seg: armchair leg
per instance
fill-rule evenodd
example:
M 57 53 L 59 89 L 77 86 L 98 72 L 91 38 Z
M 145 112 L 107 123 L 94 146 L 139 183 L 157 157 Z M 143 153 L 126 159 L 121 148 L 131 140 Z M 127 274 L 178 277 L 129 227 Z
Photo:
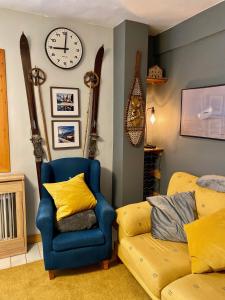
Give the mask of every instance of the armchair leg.
M 49 279 L 51 280 L 55 278 L 55 274 L 53 270 L 50 270 L 48 271 L 49 275 Z
M 109 269 L 109 260 L 103 260 L 101 263 L 102 268 L 105 270 Z

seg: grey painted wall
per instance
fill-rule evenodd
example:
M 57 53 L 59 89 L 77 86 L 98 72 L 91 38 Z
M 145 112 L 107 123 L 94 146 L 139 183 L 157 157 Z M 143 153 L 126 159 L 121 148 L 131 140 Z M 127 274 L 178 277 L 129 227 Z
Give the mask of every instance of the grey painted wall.
M 143 84 L 144 92 L 145 94 L 145 80 L 147 72 L 148 34 L 149 29 L 147 25 L 130 21 L 126 21 L 118 25 L 114 30 L 114 136 L 113 159 L 113 204 L 117 207 L 130 203 L 140 201 L 143 199 L 143 177 L 144 159 L 143 142 L 139 147 L 135 147 L 130 144 L 127 136 L 124 131 L 124 112 L 127 102 L 129 93 L 134 77 L 134 71 L 136 52 L 139 49 L 142 53 L 141 75 Z
M 155 105 L 156 111 L 157 122 L 150 127 L 148 139 L 165 149 L 162 161 L 162 192 L 166 192 L 167 185 L 171 174 L 175 171 L 184 171 L 192 173 L 196 175 L 211 174 L 216 174 L 225 175 L 225 141 L 221 141 L 206 139 L 179 136 L 181 100 L 181 89 L 185 88 L 198 87 L 212 85 L 225 84 L 225 4 L 224 2 L 216 6 L 163 33 L 157 37 L 158 41 L 158 50 L 161 65 L 166 71 L 169 81 L 164 86 L 148 87 L 147 100 L 147 106 Z

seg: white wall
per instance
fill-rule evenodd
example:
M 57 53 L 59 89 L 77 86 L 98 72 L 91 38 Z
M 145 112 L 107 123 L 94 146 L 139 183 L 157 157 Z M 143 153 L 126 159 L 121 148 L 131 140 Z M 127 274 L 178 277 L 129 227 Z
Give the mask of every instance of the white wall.
M 35 225 L 35 219 L 39 200 L 34 157 L 32 144 L 29 140 L 31 136 L 30 129 L 30 125 L 27 102 L 20 55 L 19 40 L 23 30 L 28 38 L 30 46 L 32 65 L 37 66 L 44 70 L 47 75 L 47 81 L 42 87 L 50 144 L 51 142 L 51 120 L 60 118 L 51 118 L 50 103 L 50 86 L 55 86 L 76 87 L 80 89 L 81 117 L 82 146 L 84 141 L 87 104 L 88 106 L 89 91 L 83 83 L 83 77 L 86 71 L 93 70 L 95 56 L 98 49 L 103 43 L 105 47 L 105 53 L 102 70 L 102 79 L 100 92 L 99 115 L 99 134 L 102 140 L 98 143 L 100 153 L 98 157 L 102 166 L 102 191 L 110 201 L 111 199 L 111 186 L 113 131 L 112 127 L 113 109 L 113 34 L 112 29 L 66 20 L 44 17 L 23 13 L 19 13 L 8 10 L 0 10 L 0 48 L 5 49 L 6 55 L 7 86 L 8 94 L 11 165 L 12 172 L 23 172 L 26 176 L 26 195 L 28 234 L 33 234 L 37 232 Z M 76 32 L 81 39 L 84 47 L 84 55 L 80 64 L 75 68 L 71 70 L 62 70 L 56 67 L 50 62 L 45 53 L 44 45 L 47 34 L 53 29 L 60 26 L 69 28 Z M 64 157 L 82 156 L 82 149 L 71 149 L 69 150 L 62 150 L 52 151 L 53 159 Z

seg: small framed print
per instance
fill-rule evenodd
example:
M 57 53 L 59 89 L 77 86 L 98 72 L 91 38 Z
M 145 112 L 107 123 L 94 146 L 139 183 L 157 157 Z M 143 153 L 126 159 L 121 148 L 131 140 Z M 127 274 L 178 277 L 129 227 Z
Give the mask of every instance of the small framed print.
M 80 148 L 80 121 L 70 121 L 58 120 L 56 121 L 52 121 L 52 129 L 53 149 L 57 149 Z
M 77 88 L 56 87 L 50 87 L 51 101 L 51 107 L 52 117 L 79 117 L 80 115 L 80 110 L 79 89 Z

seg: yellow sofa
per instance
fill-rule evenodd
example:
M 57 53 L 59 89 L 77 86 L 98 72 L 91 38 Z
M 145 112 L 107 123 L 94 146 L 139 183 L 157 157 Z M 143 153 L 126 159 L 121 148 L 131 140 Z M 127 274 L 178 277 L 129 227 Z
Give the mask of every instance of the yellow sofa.
M 225 300 L 225 272 L 218 273 L 196 274 L 191 274 L 191 267 L 187 244 L 158 240 L 153 238 L 150 233 L 151 228 L 150 215 L 151 207 L 147 201 L 137 203 L 128 205 L 117 209 L 118 237 L 118 255 L 121 260 L 153 300 L 159 299 L 166 300 Z M 191 191 L 195 191 L 196 204 L 199 218 L 206 215 L 213 213 L 220 209 L 225 208 L 225 193 L 219 193 L 205 188 L 199 187 L 196 183 L 197 177 L 187 173 L 177 172 L 171 177 L 167 192 L 168 195 L 178 192 Z

